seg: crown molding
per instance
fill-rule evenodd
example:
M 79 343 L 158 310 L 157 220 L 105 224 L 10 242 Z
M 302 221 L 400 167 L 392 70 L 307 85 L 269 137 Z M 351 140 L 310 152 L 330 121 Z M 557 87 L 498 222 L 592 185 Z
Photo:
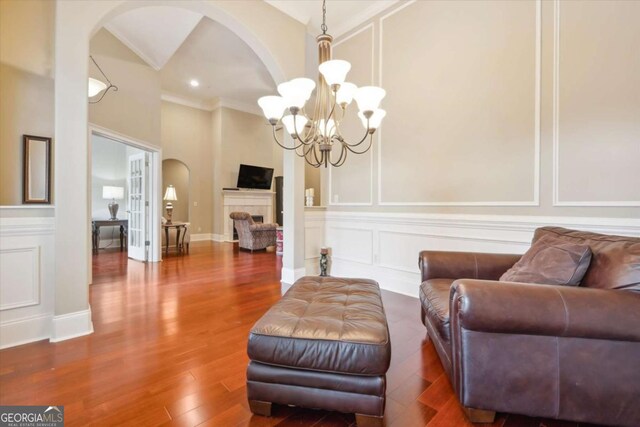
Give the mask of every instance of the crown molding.
M 191 99 L 178 95 L 167 92 L 162 92 L 161 96 L 161 100 L 164 101 L 189 107 L 206 111 L 212 111 L 215 109 L 214 105 L 210 102 Z
M 259 107 L 255 105 L 241 101 L 225 98 L 217 98 L 212 105 L 212 110 L 214 110 L 222 107 L 236 110 L 256 115 L 262 116 L 262 113 Z

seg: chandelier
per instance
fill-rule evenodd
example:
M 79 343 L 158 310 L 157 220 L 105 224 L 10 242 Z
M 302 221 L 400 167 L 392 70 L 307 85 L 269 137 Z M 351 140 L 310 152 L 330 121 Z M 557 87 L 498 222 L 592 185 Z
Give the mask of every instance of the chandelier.
M 279 84 L 277 88 L 280 96 L 267 96 L 259 98 L 258 103 L 272 127 L 273 137 L 278 145 L 284 149 L 293 151 L 310 165 L 316 167 L 331 165 L 337 167 L 344 165 L 348 153 L 364 154 L 372 147 L 373 135 L 386 114 L 379 106 L 386 93 L 383 88 L 372 86 L 366 86 L 358 88 L 355 84 L 344 81 L 352 65 L 348 61 L 332 59 L 331 46 L 333 39 L 327 32 L 326 19 L 326 0 L 323 0 L 323 14 L 322 33 L 317 38 L 319 53 L 319 69 L 318 84 L 309 78 L 298 78 Z M 364 128 L 364 134 L 360 140 L 348 143 L 343 136 L 340 128 L 348 107 L 355 98 L 359 111 L 358 115 Z M 293 139 L 293 146 L 288 146 L 278 140 L 277 133 L 283 126 Z M 305 111 L 305 105 L 317 87 L 312 116 Z M 339 152 L 332 156 L 334 148 Z

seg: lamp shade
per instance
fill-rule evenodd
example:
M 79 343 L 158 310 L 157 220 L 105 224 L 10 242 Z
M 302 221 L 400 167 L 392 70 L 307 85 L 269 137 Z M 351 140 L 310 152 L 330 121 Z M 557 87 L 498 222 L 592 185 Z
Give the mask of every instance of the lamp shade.
M 310 97 L 315 87 L 315 83 L 313 80 L 306 78 L 297 78 L 278 85 L 278 91 L 284 99 L 286 108 L 296 107 L 299 108 L 303 108 L 306 102 Z
M 265 116 L 269 120 L 279 120 L 282 116 L 286 107 L 285 101 L 282 97 L 278 96 L 265 96 L 258 99 L 258 104 L 262 109 Z
M 375 109 L 373 113 L 369 120 L 368 127 L 367 126 L 367 120 L 363 113 L 359 111 L 358 115 L 362 122 L 363 127 L 366 129 L 377 129 L 380 125 L 382 120 L 386 115 L 386 111 L 382 109 Z
M 358 105 L 359 111 L 372 111 L 377 110 L 379 106 L 381 101 L 386 94 L 385 90 L 379 87 L 371 86 L 359 87 L 355 93 L 354 97 Z
M 169 185 L 166 189 L 163 199 L 167 201 L 177 201 L 177 194 L 175 189 L 173 185 Z
M 107 85 L 103 82 L 99 80 L 93 78 L 89 78 L 88 85 L 88 97 L 94 97 L 107 88 Z
M 345 82 L 340 85 L 339 91 L 338 89 L 336 96 L 336 100 L 337 104 L 342 105 L 349 105 L 352 101 L 356 91 L 357 87 L 354 83 Z
M 295 131 L 294 128 L 294 115 L 288 115 L 282 118 L 282 122 L 286 128 L 288 133 L 295 136 L 297 129 L 297 134 L 301 136 L 306 124 L 307 124 L 308 120 L 305 116 L 301 115 L 295 115 Z
M 124 198 L 124 188 L 122 187 L 108 186 L 103 186 L 102 189 L 102 195 L 103 199 L 116 199 L 120 200 Z
M 348 73 L 352 65 L 348 62 L 343 60 L 330 60 L 326 61 L 319 65 L 319 71 L 323 76 L 326 82 L 329 86 L 336 85 L 341 85 L 345 81 L 347 73 Z

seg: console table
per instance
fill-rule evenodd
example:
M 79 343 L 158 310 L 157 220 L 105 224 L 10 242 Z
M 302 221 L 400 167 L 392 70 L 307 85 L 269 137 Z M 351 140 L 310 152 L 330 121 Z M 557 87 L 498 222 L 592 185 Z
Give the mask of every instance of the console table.
M 120 249 L 121 251 L 127 247 L 128 219 L 118 219 L 114 220 L 106 219 L 105 220 L 99 219 L 93 219 L 92 222 L 92 244 L 94 253 L 98 253 L 100 238 L 100 227 L 112 226 L 119 226 L 120 236 Z
M 183 253 L 184 247 L 184 239 L 186 232 L 187 223 L 183 222 L 174 222 L 168 223 L 163 223 L 162 226 L 164 230 L 165 234 L 165 255 L 168 256 L 169 252 L 169 228 L 176 228 L 176 248 L 178 253 Z M 182 232 L 182 240 L 180 239 Z

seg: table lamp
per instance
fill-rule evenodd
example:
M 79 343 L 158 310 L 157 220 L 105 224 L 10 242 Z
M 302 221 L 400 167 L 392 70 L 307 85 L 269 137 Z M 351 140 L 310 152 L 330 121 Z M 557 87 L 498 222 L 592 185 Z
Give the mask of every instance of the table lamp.
M 102 195 L 103 199 L 111 199 L 111 202 L 107 205 L 111 216 L 110 220 L 117 220 L 117 213 L 120 206 L 116 203 L 116 199 L 121 200 L 124 198 L 124 187 L 107 186 L 103 186 Z
M 173 210 L 172 201 L 178 201 L 176 191 L 173 185 L 169 185 L 166 189 L 164 196 L 164 200 L 167 201 L 166 207 L 167 219 L 167 224 L 172 224 L 172 214 Z

